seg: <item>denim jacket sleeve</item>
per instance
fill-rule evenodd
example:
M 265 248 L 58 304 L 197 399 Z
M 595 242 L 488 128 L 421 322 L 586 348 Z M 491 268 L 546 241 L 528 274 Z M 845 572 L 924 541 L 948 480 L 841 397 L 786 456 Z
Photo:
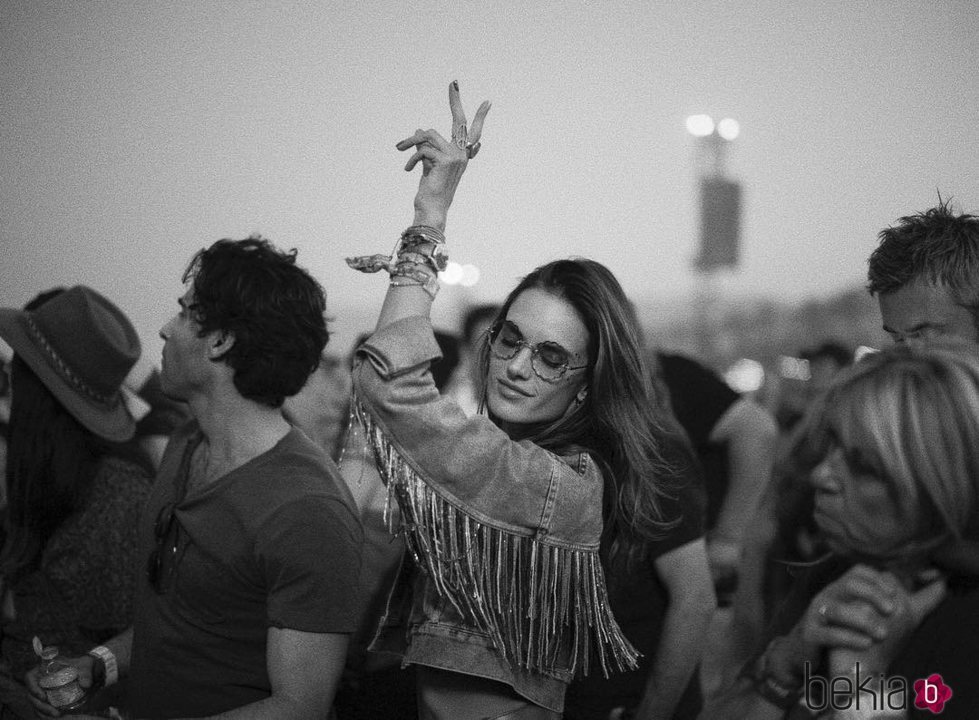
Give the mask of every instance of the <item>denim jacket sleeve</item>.
M 559 666 L 586 673 L 593 654 L 603 670 L 634 668 L 638 654 L 620 632 L 610 612 L 598 550 L 602 527 L 602 474 L 587 454 L 568 461 L 527 441 L 514 442 L 486 417 L 468 418 L 452 400 L 439 396 L 428 367 L 440 354 L 427 317 L 404 318 L 379 330 L 360 347 L 354 373 L 354 407 L 366 429 L 381 475 L 399 506 L 408 549 L 438 589 L 475 626 L 488 632 L 507 661 L 532 670 L 548 671 Z

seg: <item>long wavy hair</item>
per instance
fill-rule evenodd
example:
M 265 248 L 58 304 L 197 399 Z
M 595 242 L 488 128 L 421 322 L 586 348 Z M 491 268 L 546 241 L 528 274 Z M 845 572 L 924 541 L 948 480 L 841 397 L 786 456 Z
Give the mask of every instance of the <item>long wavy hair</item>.
M 551 262 L 532 271 L 512 290 L 498 312 L 495 323 L 504 321 L 515 299 L 527 289 L 538 288 L 566 300 L 577 312 L 589 333 L 587 381 L 589 389 L 584 401 L 555 421 L 527 429 L 521 437 L 557 454 L 575 449 L 586 450 L 601 468 L 605 479 L 605 533 L 615 555 L 621 548 L 633 556 L 645 541 L 659 538 L 665 529 L 676 523 L 664 518 L 660 499 L 669 492 L 676 469 L 675 455 L 667 453 L 678 439 L 673 426 L 662 413 L 660 401 L 655 400 L 638 330 L 628 300 L 614 275 L 601 263 L 585 259 L 568 259 Z M 484 408 L 490 361 L 489 342 L 480 349 L 480 406 Z
M 72 513 L 83 507 L 102 456 L 110 452 L 140 465 L 150 474 L 151 468 L 134 446 L 111 443 L 100 438 L 80 424 L 63 406 L 22 359 L 15 355 L 11 364 L 12 403 L 7 431 L 7 469 L 8 503 L 3 544 L 0 553 L 0 573 L 14 581 L 35 567 L 46 544 L 53 534 Z
M 842 374 L 809 415 L 804 426 L 808 467 L 824 456 L 832 443 L 859 450 L 862 458 L 871 459 L 874 474 L 891 485 L 892 495 L 914 518 L 914 541 L 882 546 L 874 531 L 878 517 L 850 517 L 848 543 L 853 554 L 886 565 L 915 565 L 946 544 L 967 537 L 979 540 L 979 490 L 979 356 L 973 344 L 944 343 L 925 347 L 896 346 L 869 356 Z

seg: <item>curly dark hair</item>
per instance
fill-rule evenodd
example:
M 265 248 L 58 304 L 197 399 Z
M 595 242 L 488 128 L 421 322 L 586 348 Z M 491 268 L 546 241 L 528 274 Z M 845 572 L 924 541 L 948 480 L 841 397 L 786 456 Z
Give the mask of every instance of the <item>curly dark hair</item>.
M 285 398 L 297 393 L 318 365 L 321 354 L 329 339 L 325 316 L 325 293 L 320 284 L 304 269 L 296 265 L 296 249 L 284 252 L 258 235 L 242 240 L 222 239 L 195 254 L 182 277 L 185 284 L 191 281 L 194 293 L 193 316 L 201 328 L 200 335 L 220 331 L 233 334 L 235 343 L 219 358 L 234 369 L 234 384 L 241 396 L 273 408 L 280 407 Z
M 919 279 L 948 288 L 957 303 L 968 309 L 979 319 L 979 217 L 965 213 L 955 214 L 949 202 L 940 199 L 938 205 L 925 211 L 900 218 L 895 226 L 889 227 L 878 233 L 879 244 L 868 260 L 868 290 L 872 295 L 892 293 Z

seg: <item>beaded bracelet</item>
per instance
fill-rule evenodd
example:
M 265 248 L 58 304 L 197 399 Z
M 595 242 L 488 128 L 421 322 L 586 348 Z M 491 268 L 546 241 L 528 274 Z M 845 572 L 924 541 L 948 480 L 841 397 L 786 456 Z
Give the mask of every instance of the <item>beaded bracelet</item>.
M 421 270 L 403 268 L 399 267 L 391 276 L 390 287 L 396 287 L 419 286 L 434 300 L 440 288 L 437 276 L 431 275 Z
M 428 282 L 432 280 L 437 280 L 437 274 L 431 272 L 429 267 L 410 261 L 400 261 L 390 272 L 391 277 L 406 276 L 422 282 Z

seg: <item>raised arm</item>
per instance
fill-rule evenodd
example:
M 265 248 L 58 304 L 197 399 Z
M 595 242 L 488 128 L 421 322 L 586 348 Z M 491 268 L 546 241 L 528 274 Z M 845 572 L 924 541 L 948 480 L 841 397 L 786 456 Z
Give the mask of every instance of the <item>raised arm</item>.
M 414 202 L 414 222 L 404 233 L 391 257 L 377 256 L 347 260 L 352 266 L 371 271 L 386 269 L 391 275 L 391 283 L 378 320 L 377 330 L 403 318 L 420 315 L 427 317 L 438 288 L 437 273 L 444 268 L 445 258 L 444 232 L 448 211 L 461 178 L 469 162 L 479 150 L 482 127 L 491 103 L 483 102 L 477 111 L 471 128 L 467 128 L 466 116 L 459 94 L 458 82 L 453 81 L 449 87 L 449 101 L 452 118 L 452 131 L 448 142 L 436 129 L 419 130 L 397 144 L 399 150 L 415 149 L 404 169 L 410 172 L 421 162 L 422 172 Z
M 424 225 L 444 230 L 448 211 L 458 185 L 470 159 L 474 158 L 479 150 L 482 127 L 491 104 L 485 100 L 478 109 L 471 128 L 467 129 L 467 119 L 460 97 L 458 83 L 454 80 L 449 87 L 449 101 L 452 118 L 452 132 L 448 143 L 436 129 L 416 130 L 414 134 L 398 143 L 396 147 L 402 151 L 415 147 L 415 152 L 405 166 L 405 170 L 411 172 L 420 160 L 424 169 L 414 201 L 415 216 L 413 225 Z

